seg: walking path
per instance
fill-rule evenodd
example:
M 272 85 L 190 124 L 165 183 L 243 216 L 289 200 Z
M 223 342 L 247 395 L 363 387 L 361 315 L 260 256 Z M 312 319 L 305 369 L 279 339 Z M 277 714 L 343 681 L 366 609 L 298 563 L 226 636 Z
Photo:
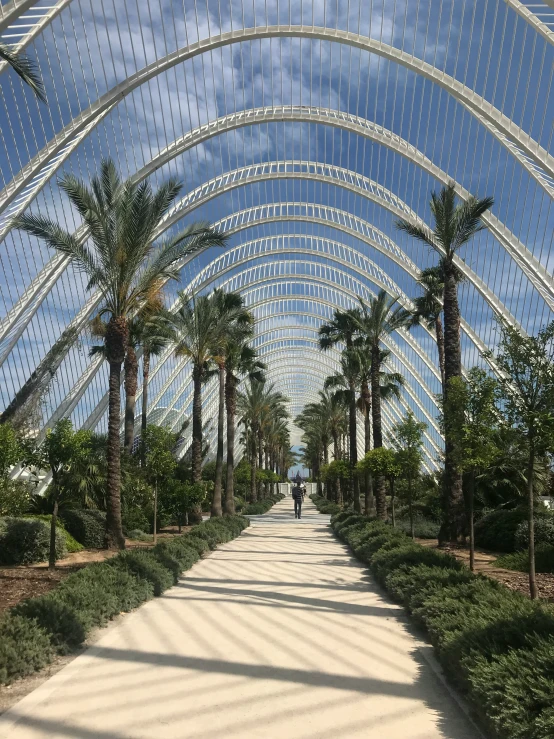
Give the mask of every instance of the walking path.
M 181 738 L 208 739 L 349 739 L 357 736 L 366 739 L 474 739 L 478 736 L 422 655 L 421 646 L 409 632 L 402 610 L 383 599 L 366 572 L 333 536 L 324 517 L 306 500 L 303 518 L 295 521 L 290 497 L 259 518 L 242 535 L 193 567 L 175 588 L 137 610 L 108 631 L 102 639 L 0 718 L 0 738 L 11 739 L 66 737 L 73 739 Z

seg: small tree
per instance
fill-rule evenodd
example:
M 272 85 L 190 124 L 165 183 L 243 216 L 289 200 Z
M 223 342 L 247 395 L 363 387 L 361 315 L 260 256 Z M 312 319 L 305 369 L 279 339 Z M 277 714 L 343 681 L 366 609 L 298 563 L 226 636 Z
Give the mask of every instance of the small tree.
M 376 477 L 381 477 L 387 479 L 390 487 L 392 523 L 395 527 L 395 494 L 394 483 L 395 479 L 400 474 L 401 469 L 394 451 L 383 447 L 378 447 L 368 452 L 358 464 L 357 467 L 358 472 L 364 474 L 367 472 Z M 386 502 L 384 511 L 378 509 L 377 513 L 378 517 L 384 519 L 386 516 Z M 377 499 L 378 507 L 380 504 L 379 498 Z
M 192 511 L 201 510 L 201 507 L 206 497 L 206 488 L 204 483 L 200 482 L 201 483 L 184 483 L 182 491 L 182 508 L 184 512 L 186 525 L 188 525 L 188 516 Z
M 511 423 L 520 429 L 526 439 L 528 447 L 527 472 L 527 491 L 529 511 L 529 579 L 530 595 L 534 600 L 538 595 L 535 573 L 534 511 L 534 484 L 535 462 L 538 455 L 545 454 L 550 450 L 554 436 L 554 321 L 544 328 L 535 336 L 524 336 L 515 328 L 501 322 L 501 338 L 495 360 L 502 374 L 499 382 L 508 418 Z
M 145 470 L 147 478 L 154 487 L 153 537 L 154 545 L 157 541 L 157 519 L 158 497 L 158 487 L 161 482 L 171 478 L 176 467 L 176 462 L 172 453 L 176 440 L 176 435 L 164 427 L 148 425 L 144 434 Z
M 341 459 L 339 460 L 335 459 L 329 465 L 324 465 L 321 469 L 321 479 L 325 484 L 334 483 L 335 485 L 336 497 L 335 502 L 341 506 L 343 502 L 341 492 L 346 487 L 341 483 L 346 483 L 349 481 L 351 474 L 351 469 L 349 463 L 346 461 Z
M 84 430 L 74 431 L 71 421 L 67 419 L 61 419 L 56 424 L 54 428 L 48 431 L 44 442 L 39 446 L 31 443 L 26 445 L 25 460 L 26 466 L 42 470 L 49 469 L 52 476 L 52 481 L 48 491 L 52 507 L 49 559 L 49 568 L 54 570 L 56 562 L 56 528 L 59 505 L 61 501 L 70 497 L 74 491 L 73 481 L 76 470 L 84 468 L 91 450 L 91 432 Z
M 413 500 L 413 480 L 419 476 L 422 458 L 422 452 L 423 434 L 427 427 L 425 423 L 417 421 L 412 411 L 408 411 L 402 420 L 394 426 L 393 431 L 395 439 L 393 444 L 396 449 L 396 461 L 402 473 L 408 481 L 408 499 L 411 537 L 414 538 Z

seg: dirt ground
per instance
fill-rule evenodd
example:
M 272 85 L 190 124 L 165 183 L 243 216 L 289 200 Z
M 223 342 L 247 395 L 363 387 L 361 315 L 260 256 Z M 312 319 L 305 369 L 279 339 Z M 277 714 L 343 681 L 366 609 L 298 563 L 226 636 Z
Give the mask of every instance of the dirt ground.
M 525 595 L 529 596 L 529 586 L 528 577 L 526 573 L 495 567 L 495 560 L 502 555 L 476 549 L 475 558 L 475 571 L 488 576 L 500 582 L 510 589 L 520 592 Z M 539 592 L 539 597 L 550 602 L 554 602 L 554 574 L 543 574 L 536 575 Z M 467 548 L 460 547 L 458 548 L 446 548 L 442 550 L 451 553 L 469 566 L 469 552 Z M 435 540 L 416 539 L 422 545 L 436 548 L 439 543 Z
M 44 594 L 51 590 L 68 575 L 89 564 L 102 561 L 115 555 L 113 551 L 93 549 L 72 553 L 58 562 L 54 571 L 49 570 L 47 563 L 40 563 L 28 566 L 0 566 L 0 613 L 26 599 Z M 127 549 L 140 548 L 147 548 L 152 546 L 152 542 L 142 542 L 131 540 L 126 540 Z M 171 538 L 177 534 L 177 529 L 160 532 L 158 538 L 162 540 Z M 186 532 L 188 528 L 183 528 L 182 533 Z

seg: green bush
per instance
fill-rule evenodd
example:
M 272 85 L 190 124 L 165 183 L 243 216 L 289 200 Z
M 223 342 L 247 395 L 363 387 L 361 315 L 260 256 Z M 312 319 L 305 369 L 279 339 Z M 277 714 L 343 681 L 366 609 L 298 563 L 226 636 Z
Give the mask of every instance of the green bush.
M 423 565 L 410 566 L 404 564 L 388 574 L 385 580 L 387 590 L 397 602 L 402 603 L 410 612 L 421 605 L 425 600 L 436 592 L 448 587 L 473 580 L 474 576 L 469 570 L 465 569 L 452 570 L 454 569 Z
M 414 516 L 414 534 L 416 538 L 425 539 L 434 539 L 438 538 L 440 524 L 435 521 L 418 516 Z M 396 519 L 396 527 L 405 533 L 411 535 L 411 527 L 409 518 L 400 517 Z
M 353 509 L 349 508 L 342 510 L 336 514 L 332 515 L 330 523 L 333 529 L 335 529 L 336 525 L 341 523 L 354 513 Z
M 527 548 L 527 536 L 521 533 L 527 527 L 527 508 L 518 508 L 510 510 L 500 509 L 489 512 L 475 523 L 475 541 L 477 546 L 493 551 L 508 553 L 514 552 L 519 548 Z M 535 524 L 540 535 L 543 531 L 543 521 L 550 522 L 554 521 L 553 514 L 538 509 L 535 513 Z M 549 524 L 545 524 L 545 531 Z M 538 543 L 541 538 L 537 538 Z
M 381 583 L 385 582 L 387 575 L 401 565 L 407 566 L 420 564 L 430 566 L 454 569 L 462 569 L 463 565 L 453 556 L 441 552 L 436 549 L 424 547 L 411 542 L 405 543 L 399 542 L 398 546 L 387 550 L 377 551 L 371 558 L 371 569 L 375 576 Z
M 12 518 L 7 517 L 0 519 L 0 564 L 13 565 L 30 564 L 47 560 L 49 555 L 50 543 L 50 526 L 40 519 Z M 64 536 L 61 530 L 56 530 L 56 555 L 59 560 L 67 555 L 67 550 Z
M 59 529 L 65 540 L 67 552 L 72 553 L 82 551 L 84 547 L 66 530 L 60 518 L 58 516 L 56 523 L 56 525 Z M 34 514 L 32 515 L 26 515 L 25 518 L 42 520 L 47 523 L 50 528 L 51 521 L 51 514 Z
M 193 549 L 200 555 L 204 554 L 210 550 L 207 540 L 189 533 L 182 537 L 185 541 L 187 546 Z
M 502 568 L 524 572 L 529 572 L 529 558 L 528 551 L 526 550 L 503 555 L 495 561 L 495 565 Z M 554 573 L 554 546 L 546 544 L 538 544 L 535 551 L 535 569 L 537 573 Z
M 49 636 L 53 647 L 61 654 L 65 654 L 81 645 L 86 637 L 86 630 L 76 609 L 68 605 L 58 596 L 57 591 L 24 601 L 13 608 L 13 613 L 38 624 Z
M 313 495 L 309 496 L 320 513 L 333 515 L 342 512 L 342 507 L 335 503 L 322 496 Z
M 48 664 L 54 656 L 54 651 L 49 636 L 35 621 L 10 613 L 6 613 L 0 619 L 0 684 L 10 683 L 14 679 L 28 675 L 40 669 Z
M 159 596 L 174 583 L 171 569 L 164 567 L 152 552 L 144 550 L 131 550 L 120 552 L 117 556 L 109 560 L 108 564 L 114 567 L 121 568 L 133 574 L 140 579 L 149 581 L 153 586 L 155 596 Z
M 529 635 L 524 648 L 495 655 L 491 660 L 479 655 L 469 670 L 470 698 L 486 724 L 495 735 L 512 739 L 550 739 L 554 734 L 554 636 L 540 637 Z
M 101 511 L 90 509 L 65 509 L 59 514 L 67 531 L 80 543 L 86 548 L 102 548 L 104 544 L 106 525 L 106 513 Z
M 535 519 L 534 524 L 534 538 L 536 546 L 545 545 L 554 547 L 554 516 L 551 514 L 546 514 Z M 518 525 L 515 535 L 515 550 L 521 550 L 528 549 L 529 538 L 528 533 L 528 521 L 524 520 Z

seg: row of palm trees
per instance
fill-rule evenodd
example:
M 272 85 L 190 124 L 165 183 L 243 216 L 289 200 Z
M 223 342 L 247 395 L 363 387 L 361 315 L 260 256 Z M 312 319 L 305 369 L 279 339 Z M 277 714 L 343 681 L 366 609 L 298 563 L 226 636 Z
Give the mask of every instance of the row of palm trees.
M 251 502 L 257 502 L 259 484 L 257 470 L 269 470 L 281 477 L 285 476 L 289 466 L 290 435 L 288 425 L 289 414 L 286 407 L 288 400 L 283 394 L 276 390 L 275 386 L 257 378 L 252 378 L 238 398 L 238 409 L 244 429 L 243 442 L 251 466 L 250 497 Z
M 383 446 L 381 402 L 398 395 L 403 382 L 399 374 L 385 370 L 388 353 L 383 344 L 385 338 L 398 329 L 409 329 L 422 323 L 434 332 L 437 344 L 444 414 L 449 413 L 448 394 L 453 381 L 462 376 L 460 329 L 460 316 L 457 289 L 462 274 L 456 264 L 456 255 L 484 226 L 482 216 L 493 204 L 493 198 L 471 198 L 457 204 L 454 184 L 450 184 L 437 193 L 432 193 L 430 206 L 434 221 L 433 231 L 403 219 L 396 222 L 398 229 L 423 242 L 439 253 L 439 264 L 423 271 L 418 281 L 423 293 L 414 299 L 414 310 L 409 311 L 398 305 L 398 299 L 382 291 L 366 304 L 361 299 L 359 308 L 335 312 L 333 319 L 320 327 L 320 348 L 324 351 L 336 345 L 343 346 L 340 372 L 327 379 L 319 401 L 306 407 L 296 423 L 304 432 L 304 441 L 315 466 L 322 459 L 326 462 L 328 444 L 333 440 L 335 459 L 341 459 L 337 440 L 346 422 L 348 432 L 353 506 L 359 512 L 361 508 L 358 475 L 354 474 L 357 458 L 357 410 L 363 414 L 365 452 L 369 450 L 371 440 L 375 449 Z M 442 543 L 457 540 L 463 528 L 465 516 L 461 474 L 456 459 L 455 443 L 451 431 L 452 426 L 445 417 L 445 468 L 443 498 L 443 522 L 439 538 Z M 374 480 L 377 515 L 386 518 L 385 479 Z M 365 479 L 366 502 L 372 480 Z

